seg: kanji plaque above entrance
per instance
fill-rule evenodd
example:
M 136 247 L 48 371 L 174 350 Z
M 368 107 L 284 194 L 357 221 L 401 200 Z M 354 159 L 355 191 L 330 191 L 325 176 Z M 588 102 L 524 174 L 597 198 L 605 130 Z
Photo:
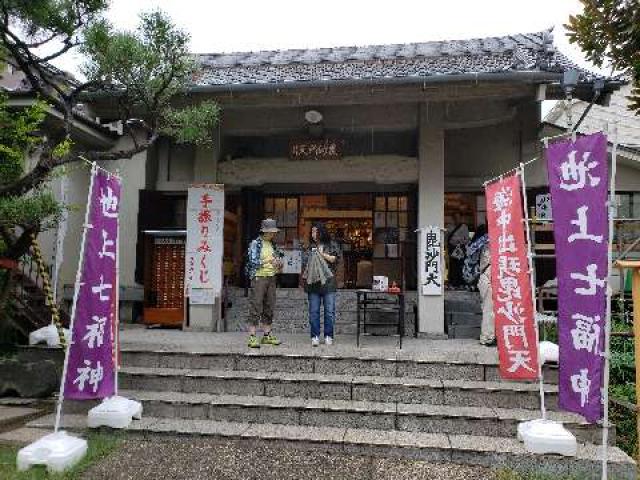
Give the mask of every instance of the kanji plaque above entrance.
M 311 139 L 307 140 L 291 140 L 289 147 L 289 158 L 292 160 L 335 160 L 342 157 L 342 153 L 343 141 L 335 139 Z

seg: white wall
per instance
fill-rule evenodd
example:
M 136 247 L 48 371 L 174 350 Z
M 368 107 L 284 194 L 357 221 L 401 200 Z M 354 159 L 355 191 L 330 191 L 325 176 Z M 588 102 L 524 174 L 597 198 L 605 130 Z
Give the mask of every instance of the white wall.
M 64 260 L 60 268 L 58 288 L 61 295 L 64 284 L 72 285 L 75 283 L 75 277 L 79 259 L 78 255 L 84 219 L 89 177 L 89 168 L 86 164 L 78 162 L 67 166 L 66 171 L 68 176 L 66 198 L 68 209 L 68 214 L 67 230 L 64 243 Z M 38 238 L 45 261 L 49 264 L 53 264 L 54 246 L 56 231 L 52 229 L 41 233 Z M 50 187 L 56 198 L 60 200 L 60 177 L 53 179 L 50 183 Z
M 445 136 L 445 190 L 450 191 L 477 191 L 482 190 L 484 181 L 517 166 L 521 161 L 525 162 L 537 155 L 537 129 L 539 121 L 538 104 L 532 103 L 522 107 L 519 115 L 510 121 L 494 125 L 475 128 L 452 130 L 447 130 Z
M 142 152 L 131 159 L 105 162 L 100 166 L 113 172 L 118 171 L 123 180 L 120 221 L 120 286 L 134 286 L 137 231 L 137 221 L 139 198 L 139 190 L 145 188 L 145 174 L 146 152 Z M 67 187 L 68 220 L 64 246 L 64 261 L 61 267 L 58 289 L 62 289 L 64 285 L 74 285 L 78 262 L 89 184 L 89 176 L 90 166 L 80 161 L 67 166 L 68 178 Z M 53 263 L 53 250 L 55 238 L 55 229 L 42 233 L 39 237 L 44 259 L 49 263 Z M 128 138 L 119 140 L 114 149 L 119 150 L 129 148 L 131 144 Z M 59 199 L 60 178 L 52 180 L 51 188 Z

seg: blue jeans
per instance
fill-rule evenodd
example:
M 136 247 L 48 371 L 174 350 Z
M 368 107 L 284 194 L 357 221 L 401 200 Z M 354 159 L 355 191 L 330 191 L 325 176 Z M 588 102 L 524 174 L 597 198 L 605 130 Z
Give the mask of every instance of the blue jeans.
M 333 331 L 335 316 L 335 310 L 336 292 L 330 292 L 326 293 L 308 293 L 309 307 L 309 319 L 312 338 L 320 336 L 320 306 L 321 302 L 324 303 L 324 336 L 333 338 Z

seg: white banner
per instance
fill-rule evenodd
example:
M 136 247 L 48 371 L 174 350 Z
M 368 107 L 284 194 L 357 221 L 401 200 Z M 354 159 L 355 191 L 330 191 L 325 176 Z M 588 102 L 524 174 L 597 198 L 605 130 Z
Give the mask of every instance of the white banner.
M 199 292 L 195 293 L 200 303 L 213 303 L 213 298 L 220 294 L 222 286 L 222 278 L 224 211 L 224 185 L 210 184 L 200 184 L 189 187 L 187 203 L 187 239 L 185 261 L 185 287 L 187 295 L 191 294 L 191 289 L 210 290 L 212 292 Z
M 441 229 L 437 226 L 428 226 L 421 229 L 421 244 L 420 271 L 421 291 L 422 295 L 442 295 L 443 287 L 443 282 L 441 254 Z

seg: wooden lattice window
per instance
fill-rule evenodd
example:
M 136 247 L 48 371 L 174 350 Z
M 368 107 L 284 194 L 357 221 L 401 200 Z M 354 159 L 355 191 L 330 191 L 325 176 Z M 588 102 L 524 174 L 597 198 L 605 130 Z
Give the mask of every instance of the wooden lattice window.
M 285 246 L 292 246 L 294 242 L 299 236 L 298 224 L 299 214 L 299 201 L 298 197 L 266 197 L 264 201 L 264 209 L 265 217 L 274 218 L 280 231 L 275 240 L 277 244 Z
M 400 243 L 405 242 L 409 240 L 409 231 L 410 215 L 409 200 L 407 195 L 380 195 L 375 197 L 374 210 L 374 258 L 399 258 L 400 254 Z

